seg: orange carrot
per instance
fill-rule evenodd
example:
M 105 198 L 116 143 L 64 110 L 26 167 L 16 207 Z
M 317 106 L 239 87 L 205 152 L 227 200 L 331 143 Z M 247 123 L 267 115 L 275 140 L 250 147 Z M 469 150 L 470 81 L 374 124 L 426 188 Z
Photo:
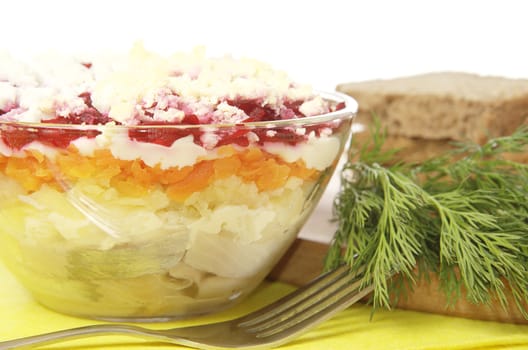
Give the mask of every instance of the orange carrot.
M 18 181 L 28 193 L 36 191 L 45 183 L 60 189 L 55 176 L 57 172 L 66 179 L 74 183 L 80 179 L 94 178 L 100 185 L 115 187 L 120 193 L 130 196 L 140 196 L 156 187 L 164 188 L 167 194 L 174 200 L 183 201 L 192 193 L 202 190 L 215 180 L 225 178 L 232 175 L 239 176 L 245 182 L 254 182 L 260 191 L 274 190 L 283 186 L 290 177 L 314 180 L 320 171 L 314 169 L 307 169 L 303 161 L 287 163 L 275 155 L 265 152 L 258 148 L 238 150 L 231 146 L 222 146 L 216 152 L 219 158 L 213 159 L 203 159 L 193 166 L 162 168 L 158 165 L 152 167 L 148 166 L 140 159 L 130 161 L 116 159 L 109 150 L 96 150 L 93 156 L 85 156 L 80 153 L 72 146 L 57 155 L 52 167 L 45 156 L 36 151 L 26 151 L 26 157 L 10 157 L 0 156 L 0 172 Z

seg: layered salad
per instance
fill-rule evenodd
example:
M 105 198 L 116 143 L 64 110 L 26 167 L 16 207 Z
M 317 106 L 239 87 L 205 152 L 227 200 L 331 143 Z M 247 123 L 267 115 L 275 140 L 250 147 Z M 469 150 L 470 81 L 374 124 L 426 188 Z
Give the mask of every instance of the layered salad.
M 202 49 L 165 56 L 136 45 L 127 54 L 102 54 L 78 57 L 49 53 L 24 61 L 0 51 L 0 252 L 7 265 L 39 302 L 58 311 L 82 316 L 111 319 L 164 319 L 214 311 L 238 300 L 258 285 L 289 246 L 320 196 L 346 143 L 354 110 L 341 99 L 331 99 L 313 91 L 311 87 L 293 82 L 286 74 L 258 61 L 227 56 L 209 58 Z

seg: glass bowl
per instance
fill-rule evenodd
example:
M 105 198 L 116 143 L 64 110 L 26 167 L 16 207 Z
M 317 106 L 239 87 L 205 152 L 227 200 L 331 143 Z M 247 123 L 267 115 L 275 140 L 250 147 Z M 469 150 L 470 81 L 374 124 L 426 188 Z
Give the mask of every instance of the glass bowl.
M 0 122 L 0 254 L 6 265 L 40 304 L 59 312 L 89 318 L 128 321 L 157 321 L 213 312 L 225 308 L 242 299 L 258 286 L 289 247 L 320 198 L 349 139 L 352 120 L 358 106 L 352 98 L 338 93 L 321 93 L 322 97 L 337 107 L 337 111 L 317 116 L 288 120 L 230 125 L 155 125 L 127 127 L 116 125 L 75 125 L 10 122 Z M 199 139 L 204 142 L 211 138 L 222 140 L 211 150 L 192 141 Z

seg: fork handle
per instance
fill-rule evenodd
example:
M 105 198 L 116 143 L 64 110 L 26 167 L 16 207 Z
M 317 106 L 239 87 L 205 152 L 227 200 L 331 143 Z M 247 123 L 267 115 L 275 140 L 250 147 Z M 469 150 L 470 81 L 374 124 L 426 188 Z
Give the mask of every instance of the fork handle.
M 126 334 L 136 336 L 156 336 L 155 332 L 147 334 L 144 330 L 134 326 L 122 325 L 90 325 L 92 326 L 87 326 L 63 330 L 7 341 L 0 342 L 0 350 L 17 349 L 28 349 L 41 346 L 82 338 L 107 335 Z

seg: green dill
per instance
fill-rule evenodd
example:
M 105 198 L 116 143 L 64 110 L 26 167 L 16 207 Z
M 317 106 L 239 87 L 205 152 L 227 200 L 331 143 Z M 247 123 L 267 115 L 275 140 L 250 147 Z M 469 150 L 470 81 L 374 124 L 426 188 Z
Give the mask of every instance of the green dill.
M 451 302 L 455 302 L 465 288 L 468 301 L 486 304 L 496 298 L 504 307 L 508 303 L 506 295 L 509 288 L 517 306 L 523 315 L 528 318 L 528 188 L 528 165 L 507 159 L 506 153 L 525 152 L 528 144 L 528 128 L 522 127 L 509 136 L 492 139 L 483 145 L 468 143 L 456 143 L 453 151 L 417 164 L 400 163 L 390 164 L 397 150 L 382 151 L 385 136 L 377 122 L 373 129 L 371 143 L 360 148 L 357 154 L 346 163 L 341 174 L 341 188 L 333 206 L 338 226 L 325 261 L 327 269 L 345 261 L 354 269 L 365 267 L 363 282 L 374 285 L 373 302 L 374 307 L 390 307 L 395 297 L 400 297 L 417 279 L 432 273 L 438 274 L 442 290 Z M 399 277 L 395 279 L 388 279 L 395 271 Z

